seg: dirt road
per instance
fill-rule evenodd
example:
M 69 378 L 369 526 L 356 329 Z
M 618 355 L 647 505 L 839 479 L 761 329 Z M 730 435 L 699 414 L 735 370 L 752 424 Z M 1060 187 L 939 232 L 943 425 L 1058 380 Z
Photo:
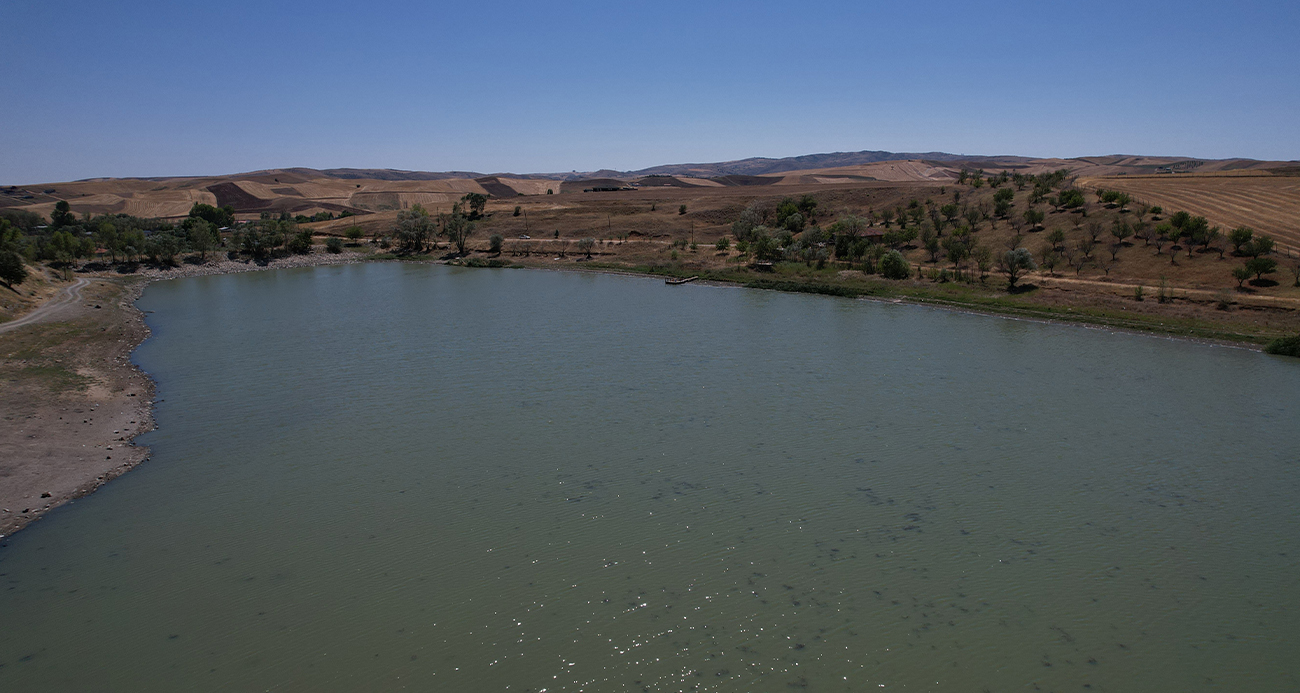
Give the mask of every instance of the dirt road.
M 0 333 L 8 332 L 23 326 L 41 321 L 61 308 L 81 298 L 81 290 L 90 284 L 90 280 L 84 277 L 77 279 L 74 283 L 63 289 L 56 296 L 23 317 L 0 325 Z

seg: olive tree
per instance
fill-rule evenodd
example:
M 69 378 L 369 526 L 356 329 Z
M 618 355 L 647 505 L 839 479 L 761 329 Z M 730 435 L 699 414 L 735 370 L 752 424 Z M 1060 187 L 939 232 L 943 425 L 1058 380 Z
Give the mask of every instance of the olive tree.
M 1246 262 L 1245 267 L 1250 273 L 1255 275 L 1257 281 L 1262 280 L 1263 274 L 1271 274 L 1275 272 L 1277 267 L 1277 262 L 1271 258 L 1259 257 L 1250 259 Z
M 421 253 L 428 250 L 436 232 L 436 225 L 426 209 L 421 204 L 415 204 L 410 209 L 399 212 L 394 234 L 400 252 L 411 253 Z
M 1008 289 L 1014 289 L 1017 281 L 1026 273 L 1037 269 L 1037 265 L 1028 249 L 1024 248 L 1018 248 L 1004 252 L 998 259 L 998 269 L 1008 276 Z
M 1023 217 L 1026 223 L 1030 225 L 1031 229 L 1039 228 L 1045 217 L 1044 213 L 1040 210 L 1031 208 L 1024 212 Z
M 475 226 L 461 211 L 459 205 L 454 205 L 452 214 L 442 215 L 443 229 L 449 240 L 455 245 L 458 255 L 462 256 L 466 254 L 466 246 Z

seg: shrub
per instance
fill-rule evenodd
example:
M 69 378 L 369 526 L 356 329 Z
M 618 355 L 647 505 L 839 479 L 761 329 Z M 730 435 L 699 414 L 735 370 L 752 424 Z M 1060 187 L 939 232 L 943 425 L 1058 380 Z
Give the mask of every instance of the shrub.
M 729 250 L 730 246 L 730 241 L 728 237 L 724 236 L 719 238 L 715 244 L 715 248 L 720 251 L 725 251 Z
M 503 238 L 500 234 L 494 234 L 489 237 L 490 252 L 496 254 L 500 254 L 502 250 Z
M 1265 352 L 1269 354 L 1297 357 L 1300 357 L 1300 334 L 1295 336 L 1278 338 L 1271 341 L 1265 348 Z
M 287 245 L 287 249 L 294 254 L 307 254 L 311 252 L 312 240 L 312 234 L 310 230 L 305 229 L 296 233 Z
M 911 275 L 910 265 L 898 250 L 889 250 L 881 259 L 879 263 L 879 268 L 880 274 L 886 278 L 899 280 L 909 278 Z
M 687 206 L 684 204 L 679 206 L 679 215 L 685 215 L 687 212 Z
M 340 254 L 343 250 L 343 242 L 340 238 L 331 236 L 327 239 L 325 244 L 327 252 L 334 254 Z
M 17 252 L 0 251 L 0 281 L 10 288 L 25 281 L 29 275 L 22 257 Z

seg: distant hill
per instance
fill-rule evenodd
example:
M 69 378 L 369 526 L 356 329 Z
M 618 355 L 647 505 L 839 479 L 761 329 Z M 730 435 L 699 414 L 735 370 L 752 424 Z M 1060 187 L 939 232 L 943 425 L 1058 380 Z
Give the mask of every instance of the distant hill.
M 898 160 L 925 160 L 947 162 L 954 162 L 966 159 L 986 160 L 991 157 L 970 157 L 940 152 L 914 153 L 899 153 L 884 151 L 865 150 L 858 152 L 842 152 L 815 154 L 782 158 L 753 157 L 740 160 L 713 163 L 675 164 L 657 166 L 628 172 L 624 175 L 636 177 L 655 175 L 687 175 L 693 177 L 714 177 L 734 175 L 756 176 L 795 171 L 835 168 Z M 1019 157 L 1002 157 L 1009 159 L 1019 159 Z
M 76 214 L 124 213 L 144 217 L 176 218 L 184 216 L 195 202 L 230 206 L 243 218 L 282 213 L 310 216 L 321 213 L 360 215 L 401 210 L 419 203 L 427 208 L 448 207 L 467 193 L 485 194 L 497 199 L 630 186 L 661 190 L 767 186 L 836 186 L 895 183 L 946 184 L 957 179 L 962 169 L 1033 174 L 1063 169 L 1083 178 L 1158 176 L 1162 174 L 1205 175 L 1281 175 L 1297 169 L 1298 162 L 1274 162 L 1239 159 L 1208 160 L 1180 157 L 1113 155 L 1069 159 L 962 155 L 939 152 L 907 153 L 867 150 L 815 154 L 782 158 L 753 157 L 734 161 L 661 165 L 633 171 L 602 170 L 523 174 L 347 168 L 317 169 L 297 167 L 215 176 L 96 179 L 59 183 L 0 186 L 0 209 L 24 210 L 48 217 L 59 200 L 68 201 Z

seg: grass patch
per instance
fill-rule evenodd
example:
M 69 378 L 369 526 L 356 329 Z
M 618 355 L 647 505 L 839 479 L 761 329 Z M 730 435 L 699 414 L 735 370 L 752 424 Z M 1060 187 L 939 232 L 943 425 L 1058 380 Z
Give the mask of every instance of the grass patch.
M 5 369 L 5 380 L 17 385 L 32 384 L 41 386 L 56 394 L 72 391 L 85 391 L 93 380 L 61 366 L 37 365 L 30 365 L 17 369 Z
M 473 257 L 460 260 L 448 264 L 474 268 L 517 268 L 523 267 L 507 260 L 494 258 L 488 259 Z
M 1231 326 L 1195 318 L 1135 314 L 1102 307 L 1067 306 L 1033 302 L 1034 292 L 1011 295 L 1001 291 L 1001 282 L 990 284 L 954 282 L 931 284 L 892 281 L 867 277 L 838 279 L 836 269 L 815 270 L 798 263 L 779 263 L 772 273 L 759 273 L 743 267 L 723 270 L 707 270 L 674 265 L 606 266 L 611 269 L 668 277 L 698 276 L 705 280 L 737 284 L 750 288 L 846 297 L 898 298 L 921 304 L 941 306 L 992 314 L 1040 320 L 1050 320 L 1204 339 L 1263 344 L 1277 335 L 1236 331 Z
M 1270 341 L 1265 348 L 1266 353 L 1270 354 L 1296 357 L 1300 357 L 1300 335 L 1296 335 L 1289 337 L 1283 337 Z

